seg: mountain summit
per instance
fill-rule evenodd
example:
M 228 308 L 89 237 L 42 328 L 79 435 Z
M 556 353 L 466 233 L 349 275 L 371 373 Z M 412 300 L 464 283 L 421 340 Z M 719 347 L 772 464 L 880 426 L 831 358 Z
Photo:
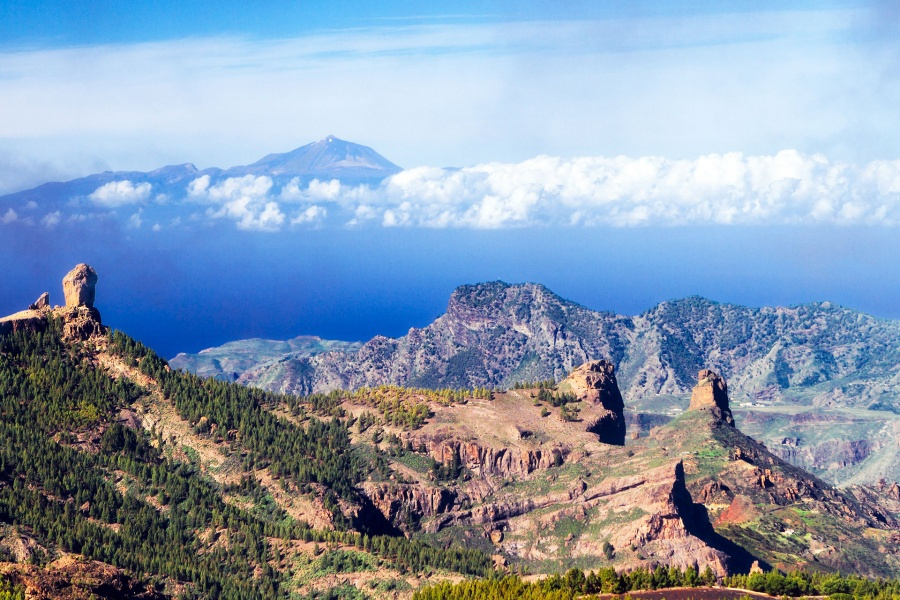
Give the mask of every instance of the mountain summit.
M 278 201 L 286 193 L 296 193 L 315 179 L 322 181 L 338 180 L 345 185 L 376 185 L 403 169 L 368 147 L 330 136 L 285 153 L 270 154 L 253 163 L 224 169 L 212 167 L 201 170 L 191 163 L 161 167 L 147 172 L 133 171 L 107 171 L 64 182 L 46 183 L 31 189 L 0 196 L 0 214 L 32 223 L 25 215 L 35 211 L 55 215 L 54 222 L 72 220 L 80 223 L 95 218 L 108 219 L 110 211 L 120 211 L 123 216 L 130 215 L 138 208 L 142 209 L 141 220 L 163 222 L 190 222 L 199 202 L 218 205 L 236 202 L 234 206 L 211 210 L 211 219 L 227 216 L 239 221 L 244 229 L 273 230 L 273 223 L 260 220 L 269 202 Z M 126 227 L 135 224 L 126 220 Z M 285 222 L 283 217 L 274 224 Z
M 241 174 L 266 175 L 276 177 L 311 176 L 341 179 L 351 178 L 382 179 L 403 170 L 379 154 L 371 148 L 343 140 L 330 135 L 321 140 L 285 153 L 270 154 L 250 165 L 227 170 L 224 175 Z

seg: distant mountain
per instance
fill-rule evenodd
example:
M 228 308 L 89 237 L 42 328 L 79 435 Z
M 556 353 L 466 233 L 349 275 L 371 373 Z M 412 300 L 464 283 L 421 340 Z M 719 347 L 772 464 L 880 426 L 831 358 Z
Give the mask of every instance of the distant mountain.
M 148 172 L 132 171 L 104 172 L 65 182 L 50 182 L 31 189 L 0 196 L 0 214 L 6 223 L 18 221 L 31 225 L 41 223 L 52 226 L 62 222 L 73 222 L 88 226 L 93 223 L 119 222 L 132 229 L 138 229 L 145 222 L 156 231 L 166 227 L 181 226 L 189 222 L 236 221 L 239 228 L 273 231 L 293 223 L 317 223 L 327 216 L 327 209 L 315 203 L 332 199 L 326 189 L 324 198 L 318 188 L 310 189 L 310 183 L 316 180 L 327 184 L 336 180 L 342 185 L 354 186 L 365 185 L 376 186 L 402 169 L 370 148 L 329 136 L 324 139 L 282 154 L 270 154 L 249 165 L 221 169 L 216 167 L 200 170 L 193 164 L 170 165 Z
M 222 174 L 229 176 L 250 174 L 257 175 L 269 175 L 275 177 L 313 177 L 343 180 L 381 180 L 388 176 L 398 172 L 402 169 L 370 148 L 329 136 L 324 139 L 282 154 L 269 154 L 251 165 L 229 169 Z
M 391 384 L 437 387 L 510 387 L 517 382 L 562 378 L 573 368 L 589 360 L 602 359 L 613 361 L 626 404 L 634 411 L 655 414 L 645 422 L 656 424 L 683 411 L 697 370 L 708 367 L 722 373 L 730 383 L 736 418 L 743 429 L 767 444 L 773 452 L 836 483 L 874 483 L 881 479 L 900 480 L 900 358 L 900 323 L 879 319 L 825 302 L 792 307 L 754 308 L 718 303 L 697 297 L 664 302 L 636 318 L 595 311 L 563 299 L 541 285 L 494 282 L 459 287 L 451 296 L 446 313 L 423 329 L 412 329 L 401 338 L 375 337 L 357 350 L 303 356 L 259 357 L 258 363 L 238 374 L 237 382 L 293 394 Z M 185 355 L 172 360 L 173 367 L 190 367 Z

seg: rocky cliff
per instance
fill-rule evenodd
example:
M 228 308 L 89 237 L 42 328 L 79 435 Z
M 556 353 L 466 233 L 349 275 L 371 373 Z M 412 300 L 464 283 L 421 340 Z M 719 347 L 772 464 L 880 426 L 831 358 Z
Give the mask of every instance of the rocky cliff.
M 587 431 L 596 434 L 601 442 L 617 445 L 625 445 L 626 421 L 624 411 L 624 402 L 616 381 L 614 365 L 606 360 L 588 362 L 574 370 L 557 388 L 562 391 L 574 393 L 577 399 L 586 403 L 589 413 L 583 413 L 582 418 L 587 417 Z
M 697 383 L 693 388 L 688 411 L 709 411 L 713 416 L 717 420 L 733 426 L 734 421 L 729 402 L 727 385 L 724 379 L 716 373 L 708 369 L 704 369 L 698 372 Z

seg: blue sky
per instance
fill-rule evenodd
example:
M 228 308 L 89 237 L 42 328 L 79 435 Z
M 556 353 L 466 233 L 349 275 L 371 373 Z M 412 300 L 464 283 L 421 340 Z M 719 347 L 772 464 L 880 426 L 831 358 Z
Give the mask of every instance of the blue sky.
M 889 2 L 724 2 L 470 2 L 226 3 L 7 2 L 0 3 L 0 193 L 49 177 L 63 178 L 103 170 L 151 169 L 164 164 L 193 162 L 202 167 L 246 164 L 269 152 L 285 151 L 332 134 L 373 147 L 401 166 L 465 166 L 495 161 L 521 161 L 538 156 L 656 156 L 687 160 L 711 153 L 775 154 L 786 149 L 857 163 L 898 158 L 900 80 L 898 76 L 898 10 Z
M 438 315 L 454 285 L 488 279 L 539 281 L 586 306 L 635 314 L 664 299 L 691 294 L 756 305 L 832 300 L 888 317 L 900 317 L 890 298 L 900 293 L 900 235 L 900 11 L 894 2 L 255 2 L 0 2 L 0 194 L 107 170 L 150 170 L 167 164 L 230 167 L 332 135 L 371 147 L 407 170 L 380 187 L 362 190 L 325 184 L 293 190 L 271 188 L 258 179 L 206 190 L 217 233 L 205 240 L 185 228 L 166 228 L 178 218 L 152 221 L 169 206 L 150 189 L 124 180 L 87 197 L 114 218 L 88 225 L 81 214 L 66 215 L 38 205 L 0 207 L 0 256 L 35 298 L 77 261 L 93 261 L 107 284 L 105 315 L 167 354 L 249 335 L 284 337 L 305 333 L 356 339 L 401 333 Z M 0 285 L 0 313 L 35 299 Z M 234 292 L 229 268 L 249 291 Z

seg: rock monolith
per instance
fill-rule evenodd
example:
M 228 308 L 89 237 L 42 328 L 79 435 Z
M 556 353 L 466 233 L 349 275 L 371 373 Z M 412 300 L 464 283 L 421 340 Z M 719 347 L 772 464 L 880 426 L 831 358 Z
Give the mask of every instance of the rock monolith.
M 710 411 L 714 416 L 730 425 L 734 426 L 734 420 L 729 405 L 727 386 L 725 379 L 710 369 L 703 369 L 698 372 L 698 381 L 693 389 L 688 410 L 693 411 Z
M 587 430 L 596 434 L 601 442 L 614 445 L 625 445 L 626 427 L 624 413 L 624 402 L 617 384 L 614 365 L 605 359 L 586 363 L 575 369 L 559 387 L 574 392 L 578 399 L 587 403 L 594 413 L 594 417 L 586 419 L 588 423 Z
M 63 279 L 63 285 L 66 308 L 73 308 L 81 306 L 89 308 L 93 308 L 95 297 L 95 289 L 98 278 L 96 271 L 87 264 L 81 263 L 71 270 Z

